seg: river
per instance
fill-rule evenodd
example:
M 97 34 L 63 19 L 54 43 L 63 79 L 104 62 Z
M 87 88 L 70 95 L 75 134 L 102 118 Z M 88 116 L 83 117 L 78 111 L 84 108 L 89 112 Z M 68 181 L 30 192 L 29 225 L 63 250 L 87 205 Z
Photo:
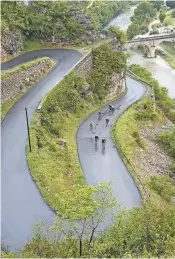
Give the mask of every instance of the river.
M 171 68 L 167 62 L 162 58 L 160 56 L 156 56 L 158 57 L 153 59 L 144 58 L 143 55 L 133 50 L 130 50 L 132 56 L 129 58 L 128 63 L 131 64 L 135 63 L 147 68 L 152 74 L 154 78 L 158 80 L 161 85 L 166 87 L 168 90 L 169 96 L 175 98 L 175 70 Z M 130 17 L 133 15 L 134 11 L 134 7 L 132 7 L 124 13 L 123 13 L 116 17 L 111 20 L 108 25 L 116 25 L 120 27 L 122 29 L 126 31 L 128 26 L 130 23 Z

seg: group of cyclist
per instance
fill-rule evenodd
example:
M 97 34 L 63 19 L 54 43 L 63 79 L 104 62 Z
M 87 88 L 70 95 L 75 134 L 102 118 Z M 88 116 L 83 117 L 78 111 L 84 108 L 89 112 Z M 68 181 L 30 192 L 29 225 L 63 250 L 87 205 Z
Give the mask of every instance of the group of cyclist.
M 113 113 L 114 111 L 114 106 L 113 106 L 109 104 L 108 107 L 109 107 L 109 111 Z M 105 148 L 106 140 L 105 138 L 102 138 L 102 147 Z M 101 120 L 102 116 L 102 112 L 100 110 L 98 113 L 98 120 Z M 91 130 L 93 130 L 94 123 L 92 120 L 89 125 Z M 107 127 L 109 123 L 109 119 L 107 116 L 105 120 L 106 122 L 106 127 Z M 95 137 L 95 141 L 96 145 L 97 143 L 99 139 L 99 138 L 96 134 Z

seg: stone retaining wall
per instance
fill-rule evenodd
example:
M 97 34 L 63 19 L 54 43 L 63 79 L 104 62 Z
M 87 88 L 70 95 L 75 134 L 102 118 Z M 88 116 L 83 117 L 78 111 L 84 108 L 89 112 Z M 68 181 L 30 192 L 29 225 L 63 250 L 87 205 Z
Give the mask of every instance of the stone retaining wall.
M 15 72 L 11 75 L 6 78 L 2 79 L 1 84 L 1 103 L 3 103 L 20 92 L 26 92 L 26 91 L 33 83 L 33 86 L 47 70 L 51 65 L 52 64 L 51 60 L 47 59 L 46 60 L 38 61 L 37 63 L 26 69 Z
M 92 62 L 92 52 L 89 53 L 82 59 L 81 60 L 75 67 L 76 72 L 83 78 L 86 78 L 89 74 L 92 68 L 93 63 Z

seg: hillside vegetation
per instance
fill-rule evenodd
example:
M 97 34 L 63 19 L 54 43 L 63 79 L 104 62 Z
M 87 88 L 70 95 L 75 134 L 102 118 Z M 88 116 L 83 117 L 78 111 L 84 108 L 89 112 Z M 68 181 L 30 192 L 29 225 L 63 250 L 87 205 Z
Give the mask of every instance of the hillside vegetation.
M 89 1 L 31 1 L 28 6 L 18 2 L 20 1 L 7 2 L 3 1 L 1 4 L 1 16 L 2 22 L 1 26 L 2 32 L 2 46 L 8 54 L 15 54 L 19 52 L 23 49 L 28 50 L 28 41 L 31 49 L 31 42 L 35 42 L 33 48 L 42 44 L 52 43 L 53 38 L 56 39 L 57 44 L 62 44 L 66 46 L 71 45 L 80 45 L 84 43 L 88 44 L 101 39 L 99 31 L 107 21 L 111 19 L 113 15 L 117 14 L 123 10 L 127 6 L 127 2 L 119 1 L 102 2 L 98 1 L 93 1 L 93 3 L 88 9 Z
M 78 222 L 81 227 L 77 228 L 77 221 L 66 222 L 70 226 L 65 230 L 65 221 L 60 220 L 58 217 L 55 219 L 54 224 L 50 227 L 41 222 L 36 225 L 33 234 L 32 240 L 25 244 L 23 248 L 15 254 L 12 252 L 2 252 L 2 257 L 7 258 L 79 258 L 80 256 L 84 258 L 166 258 L 170 258 L 174 256 L 175 244 L 175 237 L 174 233 L 175 225 L 175 206 L 171 205 L 158 206 L 155 202 L 149 203 L 145 203 L 145 206 L 136 207 L 131 210 L 123 210 L 119 209 L 112 224 L 102 233 L 96 230 L 94 227 L 98 219 L 99 219 L 101 223 L 101 218 L 98 213 L 98 203 L 93 210 L 93 203 L 92 194 L 94 194 L 94 187 L 90 187 L 89 190 L 80 191 L 75 193 L 70 199 L 77 208 L 74 197 L 81 194 L 81 199 L 78 201 L 85 206 L 91 204 L 91 206 L 86 208 L 93 211 L 92 216 L 89 217 L 87 212 L 83 211 L 88 216 L 84 220 L 79 220 Z M 106 212 L 114 201 L 110 202 L 108 198 L 111 198 L 109 189 L 105 189 L 102 184 L 96 189 L 101 191 L 103 187 L 103 195 L 98 197 L 100 202 L 100 197 L 106 203 L 104 209 Z M 69 213 L 77 213 L 72 208 Z M 54 235 L 53 238 L 49 238 L 49 234 Z M 89 236 L 95 233 L 95 236 Z
M 144 2 L 139 3 L 134 11 L 134 15 L 131 18 L 131 23 L 128 27 L 127 31 L 128 39 L 132 39 L 134 36 L 147 33 L 148 31 L 148 25 L 155 16 L 156 14 L 156 9 L 153 3 L 151 3 L 147 1 L 142 1 Z
M 116 16 L 121 13 L 124 9 L 130 5 L 130 2 L 128 1 L 101 1 L 95 0 L 97 1 L 93 1 L 93 3 L 89 9 L 88 12 L 92 17 L 95 29 L 96 28 L 103 28 L 110 19 L 113 18 L 114 14 Z
M 149 170 L 150 166 L 149 164 L 152 163 L 151 166 L 156 163 L 156 153 L 152 154 L 155 158 L 155 162 L 149 157 L 150 150 L 149 149 L 150 142 L 145 138 L 142 137 L 146 135 L 145 127 L 150 132 L 148 137 L 150 140 L 152 130 L 160 125 L 165 123 L 166 118 L 175 123 L 175 100 L 169 97 L 166 89 L 160 86 L 156 80 L 152 78 L 151 73 L 146 69 L 134 64 L 129 67 L 129 69 L 140 78 L 154 87 L 155 99 L 155 111 L 153 101 L 151 97 L 151 87 L 148 91 L 144 98 L 139 101 L 126 111 L 119 119 L 113 129 L 113 136 L 118 147 L 118 142 L 120 145 L 122 150 L 130 162 L 125 161 L 136 182 L 140 186 L 141 194 L 145 195 L 144 191 L 138 180 L 137 174 L 140 175 L 140 179 L 147 189 L 148 193 L 151 193 L 151 197 L 164 204 L 167 200 L 169 203 L 175 194 L 175 187 L 173 182 L 174 176 L 174 166 L 173 163 L 167 175 L 167 171 L 161 171 L 162 175 L 156 174 L 156 172 Z M 175 156 L 175 152 L 174 129 L 161 131 L 161 133 L 157 134 L 157 139 L 161 142 L 166 152 L 174 159 L 170 159 L 167 161 L 174 161 Z M 146 156 L 146 152 L 148 152 L 148 156 L 146 164 L 147 168 L 143 167 L 142 163 Z M 155 144 L 156 137 L 154 137 L 154 142 Z M 130 166 L 131 163 L 135 170 Z M 141 134 L 141 128 L 144 134 Z M 154 194 L 160 195 L 158 197 Z

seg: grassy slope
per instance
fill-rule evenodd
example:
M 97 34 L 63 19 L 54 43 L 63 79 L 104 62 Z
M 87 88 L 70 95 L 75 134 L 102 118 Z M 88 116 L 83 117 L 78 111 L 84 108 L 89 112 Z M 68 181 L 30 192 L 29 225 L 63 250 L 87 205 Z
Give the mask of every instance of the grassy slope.
M 1 74 L 1 80 L 10 76 L 22 70 L 26 70 L 32 66 L 36 64 L 45 60 L 49 60 L 49 58 L 43 57 L 45 58 L 40 58 L 26 63 L 15 67 L 15 68 L 9 70 Z M 5 102 L 1 104 L 1 120 L 3 120 L 3 119 L 7 113 L 15 103 L 19 100 L 22 95 L 24 95 L 24 91 L 22 91 L 11 98 Z M 50 67 L 44 70 L 42 76 L 45 74 L 53 67 L 54 63 L 54 62 L 50 60 Z M 28 89 L 32 87 L 34 85 L 33 82 L 28 87 Z
M 122 150 L 125 154 L 127 158 L 123 157 L 123 159 L 132 175 L 139 188 L 141 192 L 143 197 L 145 197 L 145 194 L 143 188 L 140 184 L 138 178 L 138 174 L 146 189 L 151 195 L 152 199 L 154 199 L 158 202 L 159 201 L 163 202 L 160 196 L 159 196 L 150 188 L 149 183 L 150 179 L 150 175 L 146 174 L 139 166 L 139 165 L 136 161 L 135 155 L 137 147 L 141 146 L 144 150 L 144 143 L 140 137 L 139 132 L 139 127 L 145 125 L 146 127 L 150 127 L 154 128 L 158 124 L 162 123 L 165 118 L 164 114 L 158 110 L 156 112 L 156 116 L 150 110 L 146 111 L 147 115 L 141 111 L 142 106 L 149 101 L 150 97 L 149 98 L 149 91 L 141 100 L 134 104 L 126 111 L 124 113 L 118 120 L 114 125 L 112 129 L 112 135 L 113 139 L 116 144 L 120 144 Z M 152 82 L 151 74 L 150 76 L 148 71 L 148 73 L 142 74 L 142 79 L 147 81 L 149 77 Z M 136 74 L 141 75 L 137 65 L 133 72 Z M 140 114 L 142 119 L 138 119 L 138 110 Z M 131 161 L 128 164 L 128 158 Z M 151 116 L 151 112 L 152 114 L 154 116 Z M 147 118 L 143 116 L 146 115 Z
M 79 161 L 77 152 L 76 139 L 76 134 L 77 128 L 81 120 L 100 107 L 105 104 L 104 99 L 106 95 L 106 91 L 103 85 L 105 78 L 102 82 L 98 81 L 99 85 L 93 95 L 93 99 L 91 96 L 81 95 L 79 90 L 81 90 L 85 82 L 73 71 L 60 82 L 58 86 L 54 88 L 44 100 L 42 107 L 40 112 L 36 112 L 31 124 L 31 131 L 32 153 L 29 152 L 28 143 L 27 144 L 27 159 L 31 173 L 39 188 L 39 189 L 45 200 L 53 209 L 60 212 L 64 206 L 65 197 L 64 193 L 67 189 L 73 194 L 77 185 L 84 185 L 85 181 Z M 58 141 L 63 138 L 66 142 L 66 147 L 60 146 Z M 100 62 L 105 70 L 106 68 L 106 61 Z M 99 54 L 96 55 L 102 59 L 105 56 Z M 115 65 L 111 61 L 110 66 L 111 64 L 115 70 Z M 100 66 L 98 64 L 95 71 L 98 70 Z M 75 90 L 75 82 L 78 87 Z M 110 55 L 114 56 L 113 51 Z M 102 97 L 100 100 L 100 93 Z

